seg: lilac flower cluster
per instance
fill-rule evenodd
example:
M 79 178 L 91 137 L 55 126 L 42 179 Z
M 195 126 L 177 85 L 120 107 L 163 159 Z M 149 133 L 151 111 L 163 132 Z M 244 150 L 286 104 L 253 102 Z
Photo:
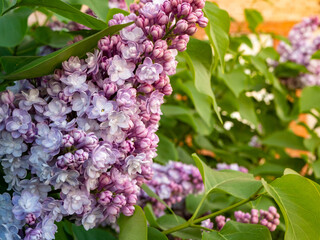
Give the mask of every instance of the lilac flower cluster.
M 116 14 L 109 22 L 109 26 L 131 22 L 135 23 L 121 30 L 119 35 L 105 37 L 98 42 L 98 49 L 88 53 L 84 60 L 74 56 L 62 63 L 62 69 L 57 69 L 54 74 L 37 79 L 19 81 L 15 86 L 8 89 L 0 95 L 0 161 L 5 174 L 4 178 L 8 185 L 8 190 L 14 190 L 11 204 L 4 205 L 6 211 L 1 217 L 0 228 L 14 236 L 29 239 L 53 239 L 57 228 L 54 222 L 58 222 L 67 216 L 88 230 L 100 224 L 113 224 L 121 212 L 128 217 L 133 214 L 141 184 L 152 178 L 152 160 L 156 155 L 156 148 L 159 140 L 156 133 L 161 114 L 160 108 L 165 95 L 170 95 L 172 91 L 168 76 L 175 73 L 177 63 L 175 57 L 178 51 L 184 51 L 189 38 L 196 30 L 196 22 L 203 28 L 208 23 L 201 10 L 204 5 L 204 0 L 193 0 L 187 1 L 167 0 L 162 2 L 142 2 L 131 6 L 134 12 L 127 16 Z M 187 181 L 195 174 L 195 183 L 202 187 L 200 174 L 196 175 L 191 167 L 188 171 L 177 164 L 177 171 L 186 172 L 182 181 L 184 189 L 174 185 L 177 191 L 190 191 L 194 187 Z M 179 177 L 179 173 L 171 171 L 173 179 Z M 21 229 L 24 225 L 18 236 L 16 229 Z
M 150 189 L 156 193 L 159 197 L 161 199 L 170 207 L 174 204 L 179 202 L 183 200 L 187 195 L 200 193 L 203 189 L 203 184 L 201 175 L 198 169 L 192 165 L 184 164 L 180 162 L 171 161 L 165 166 L 154 163 L 152 167 L 153 171 L 153 178 L 146 183 Z M 141 195 L 139 198 L 140 204 L 143 205 L 149 202 L 153 205 L 153 209 L 156 215 L 159 216 L 163 215 L 164 211 L 166 207 L 160 202 L 153 198 L 151 198 L 143 191 L 141 191 Z
M 235 221 L 243 223 L 260 224 L 265 226 L 271 231 L 275 231 L 277 227 L 280 223 L 280 219 L 279 221 L 280 216 L 275 207 L 271 206 L 270 206 L 268 210 L 268 211 L 263 210 L 251 209 L 251 213 L 252 214 L 239 211 L 234 212 Z M 217 225 L 217 229 L 220 230 L 223 228 L 227 221 L 232 220 L 229 218 L 224 217 L 226 216 L 220 215 L 215 217 L 215 221 Z M 213 229 L 214 225 L 214 223 L 209 219 L 206 220 L 201 222 L 201 226 L 206 228 Z M 260 216 L 259 214 L 260 211 Z
M 280 223 L 280 219 L 279 221 L 280 216 L 277 212 L 276 208 L 272 206 L 270 206 L 268 211 L 260 210 L 260 215 L 259 217 L 259 212 L 256 208 L 251 210 L 251 214 L 249 213 L 245 213 L 241 211 L 238 211 L 234 212 L 235 220 L 238 222 L 244 223 L 259 224 L 266 226 L 271 231 L 275 231 L 275 230 Z M 217 229 L 220 230 L 224 227 L 225 223 L 232 219 L 226 217 L 222 215 L 218 215 L 215 219 L 217 225 Z M 207 222 L 206 222 L 202 224 L 204 225 L 208 225 L 211 223 Z
M 190 194 L 200 194 L 204 188 L 202 178 L 200 173 L 198 169 L 192 165 L 185 164 L 180 162 L 170 161 L 165 166 L 153 162 L 152 168 L 153 172 L 153 176 L 152 180 L 146 182 L 149 188 L 155 192 L 159 197 L 161 199 L 166 202 L 167 205 L 171 207 L 173 204 L 181 202 L 182 200 Z M 162 216 L 166 207 L 162 203 L 155 199 L 150 197 L 142 190 L 139 198 L 140 204 L 143 205 L 149 202 L 152 204 L 155 214 L 158 216 Z M 231 170 L 240 171 L 245 173 L 249 170 L 237 164 L 218 163 L 216 170 L 223 170 L 227 169 Z
M 309 73 L 302 74 L 295 78 L 284 79 L 285 84 L 290 88 L 301 88 L 307 86 L 320 85 L 320 60 L 312 59 L 311 60 L 311 56 L 318 50 L 320 50 L 320 36 L 318 33 L 320 22 L 318 17 L 309 17 L 311 18 L 306 18 L 301 22 L 295 25 L 289 33 L 289 37 L 290 45 L 282 41 L 279 45 L 277 49 L 280 55 L 280 62 L 291 61 L 303 65 L 308 69 Z
M 248 173 L 248 169 L 242 166 L 240 166 L 236 163 L 229 164 L 223 163 L 217 163 L 216 168 L 218 170 L 232 170 L 239 171 L 244 173 Z

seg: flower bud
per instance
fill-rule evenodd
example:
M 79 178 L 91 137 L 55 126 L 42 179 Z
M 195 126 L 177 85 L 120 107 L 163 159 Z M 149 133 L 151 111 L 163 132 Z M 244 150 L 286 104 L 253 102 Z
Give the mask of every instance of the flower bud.
M 2 103 L 7 104 L 12 104 L 13 102 L 15 97 L 14 96 L 13 92 L 9 91 L 11 90 L 7 90 L 2 93 L 1 94 L 1 99 Z
M 161 25 L 166 25 L 169 21 L 169 17 L 164 13 L 166 12 L 160 11 L 157 16 L 157 22 Z
M 152 25 L 149 31 L 150 35 L 155 39 L 159 39 L 163 37 L 164 32 L 161 26 L 157 25 L 153 25 L 153 27 Z
M 175 28 L 174 31 L 176 34 L 180 34 L 185 32 L 188 28 L 188 22 L 186 20 L 182 19 L 180 19 L 177 23 Z
M 180 16 L 186 16 L 190 14 L 192 10 L 192 8 L 190 4 L 186 2 L 181 3 L 183 4 L 178 4 L 177 9 L 179 17 Z
M 68 134 L 67 134 L 63 136 L 62 143 L 63 147 L 70 147 L 74 145 L 74 138 Z
M 187 34 L 191 36 L 192 35 L 197 31 L 197 28 L 195 23 L 190 23 L 188 26 L 187 30 L 186 31 Z
M 208 19 L 205 17 L 200 17 L 197 22 L 198 24 L 201 28 L 205 28 L 206 27 L 208 23 Z

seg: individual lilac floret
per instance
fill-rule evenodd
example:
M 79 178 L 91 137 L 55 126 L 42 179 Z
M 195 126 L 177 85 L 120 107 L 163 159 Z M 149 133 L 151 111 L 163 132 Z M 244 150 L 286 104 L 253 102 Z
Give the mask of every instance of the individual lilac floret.
M 89 118 L 92 119 L 97 119 L 100 121 L 104 121 L 108 119 L 109 112 L 110 113 L 111 113 L 113 109 L 113 104 L 110 100 L 109 102 L 105 97 L 99 95 L 95 95 L 93 98 L 93 102 L 92 100 L 93 105 L 88 108 L 87 113 Z
M 108 72 L 111 82 L 114 82 L 118 84 L 119 85 L 123 85 L 124 81 L 134 76 L 133 71 L 135 68 L 135 64 L 130 62 L 127 62 L 124 58 L 123 60 L 120 56 L 116 55 L 117 56 L 114 56 L 111 62 L 111 64 L 108 70 Z
M 26 144 L 24 143 L 22 138 L 13 138 L 11 134 L 10 133 L 6 131 L 2 131 L 0 137 L 0 156 L 3 156 L 7 154 L 11 154 L 15 157 L 21 157 L 24 152 L 28 149 Z
M 69 192 L 64 200 L 64 207 L 68 213 L 68 214 L 72 214 L 76 213 L 78 214 L 82 214 L 86 206 L 88 206 L 91 202 L 88 198 L 88 194 L 85 192 L 78 189 L 75 189 Z
M 152 58 L 146 57 L 142 65 L 139 66 L 136 72 L 136 73 L 141 83 L 146 83 L 151 84 L 158 80 L 159 80 L 159 76 L 162 71 L 163 71 L 163 67 L 160 64 L 156 63 L 154 65 L 151 59 Z
M 67 85 L 64 89 L 64 95 L 65 93 L 68 97 L 69 96 L 76 92 L 86 91 L 88 88 L 88 86 L 86 82 L 87 76 L 78 72 L 71 73 L 73 74 L 61 78 L 61 81 Z
M 210 219 L 206 219 L 208 220 L 205 220 L 201 222 L 201 226 L 206 228 L 209 229 L 213 229 L 214 224 Z
M 35 218 L 39 217 L 41 213 L 41 204 L 39 201 L 39 197 L 38 195 L 34 195 L 27 191 L 23 191 L 21 195 L 22 196 L 14 196 L 12 200 L 12 201 L 14 205 L 13 210 L 12 210 L 14 214 L 16 219 L 20 220 L 24 220 L 29 213 L 33 214 Z
M 11 132 L 11 133 L 14 138 L 18 138 L 19 137 L 23 134 L 26 134 L 28 131 L 30 127 L 31 121 L 31 117 L 29 113 L 27 111 L 19 109 L 14 109 L 12 113 L 12 116 L 7 119 L 6 128 L 7 131 Z

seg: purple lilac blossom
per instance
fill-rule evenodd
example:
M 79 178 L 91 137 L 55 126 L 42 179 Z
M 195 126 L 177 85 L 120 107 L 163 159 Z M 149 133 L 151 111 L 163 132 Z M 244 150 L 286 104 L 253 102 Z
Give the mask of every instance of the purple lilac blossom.
M 281 79 L 289 88 L 293 89 L 308 86 L 320 85 L 320 60 L 316 59 L 311 59 L 311 57 L 316 51 L 320 50 L 320 36 L 318 32 L 320 25 L 319 18 L 316 16 L 303 19 L 303 21 L 295 25 L 290 31 L 288 39 L 291 44 L 281 41 L 277 49 L 280 55 L 280 62 L 285 62 L 289 61 L 297 63 L 305 66 L 309 72 L 300 74 L 299 76 L 285 79 Z
M 130 5 L 131 15 L 117 14 L 108 22 L 109 26 L 131 22 L 133 24 L 121 30 L 118 35 L 104 37 L 98 43 L 98 48 L 88 53 L 84 59 L 74 56 L 63 62 L 61 69 L 56 69 L 54 74 L 35 79 L 18 81 L 15 86 L 0 94 L 0 161 L 5 174 L 4 178 L 8 185 L 14 191 L 10 210 L 12 215 L 5 216 L 4 222 L 0 222 L 0 229 L 8 235 L 9 224 L 14 223 L 14 232 L 10 233 L 14 239 L 20 235 L 28 239 L 40 238 L 47 240 L 53 239 L 58 227 L 54 224 L 65 218 L 71 219 L 77 224 L 82 224 L 87 230 L 99 225 L 114 224 L 121 213 L 131 217 L 137 203 L 141 185 L 152 178 L 152 160 L 156 155 L 156 149 L 159 139 L 156 134 L 158 127 L 161 113 L 160 109 L 164 96 L 172 93 L 169 76 L 175 73 L 177 62 L 175 58 L 178 51 L 184 51 L 190 36 L 196 30 L 195 22 L 205 28 L 206 20 L 200 10 L 204 7 L 204 0 L 192 0 L 184 4 L 171 0 L 150 2 L 143 0 L 138 4 L 134 3 Z M 181 196 L 203 188 L 200 173 L 191 167 L 185 167 L 179 163 L 174 163 L 175 169 L 169 171 L 172 186 L 161 185 L 161 196 L 170 198 L 173 193 L 175 198 L 170 203 L 180 201 Z M 174 31 L 175 23 L 180 19 L 187 21 L 187 28 Z M 70 23 L 64 26 L 73 30 L 88 29 L 76 23 Z M 60 192 L 59 197 L 53 200 L 52 189 Z M 124 1 L 118 4 L 121 9 L 125 5 Z M 95 15 L 89 10 L 90 15 Z

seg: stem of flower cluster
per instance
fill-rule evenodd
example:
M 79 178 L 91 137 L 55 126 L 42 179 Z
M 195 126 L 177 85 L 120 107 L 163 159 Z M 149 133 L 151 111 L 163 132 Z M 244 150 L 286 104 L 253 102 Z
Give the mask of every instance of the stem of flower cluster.
M 174 227 L 163 231 L 161 232 L 166 235 L 183 229 L 190 227 L 194 227 L 198 228 L 201 227 L 203 230 L 203 227 L 196 225 L 194 224 L 201 222 L 205 220 L 221 214 L 237 207 L 245 204 L 258 198 L 264 194 L 258 194 L 260 191 L 262 187 L 260 188 L 259 188 L 257 192 L 252 195 L 248 198 L 240 201 L 228 207 L 210 214 L 196 219 L 194 221 L 192 218 L 187 222 Z

